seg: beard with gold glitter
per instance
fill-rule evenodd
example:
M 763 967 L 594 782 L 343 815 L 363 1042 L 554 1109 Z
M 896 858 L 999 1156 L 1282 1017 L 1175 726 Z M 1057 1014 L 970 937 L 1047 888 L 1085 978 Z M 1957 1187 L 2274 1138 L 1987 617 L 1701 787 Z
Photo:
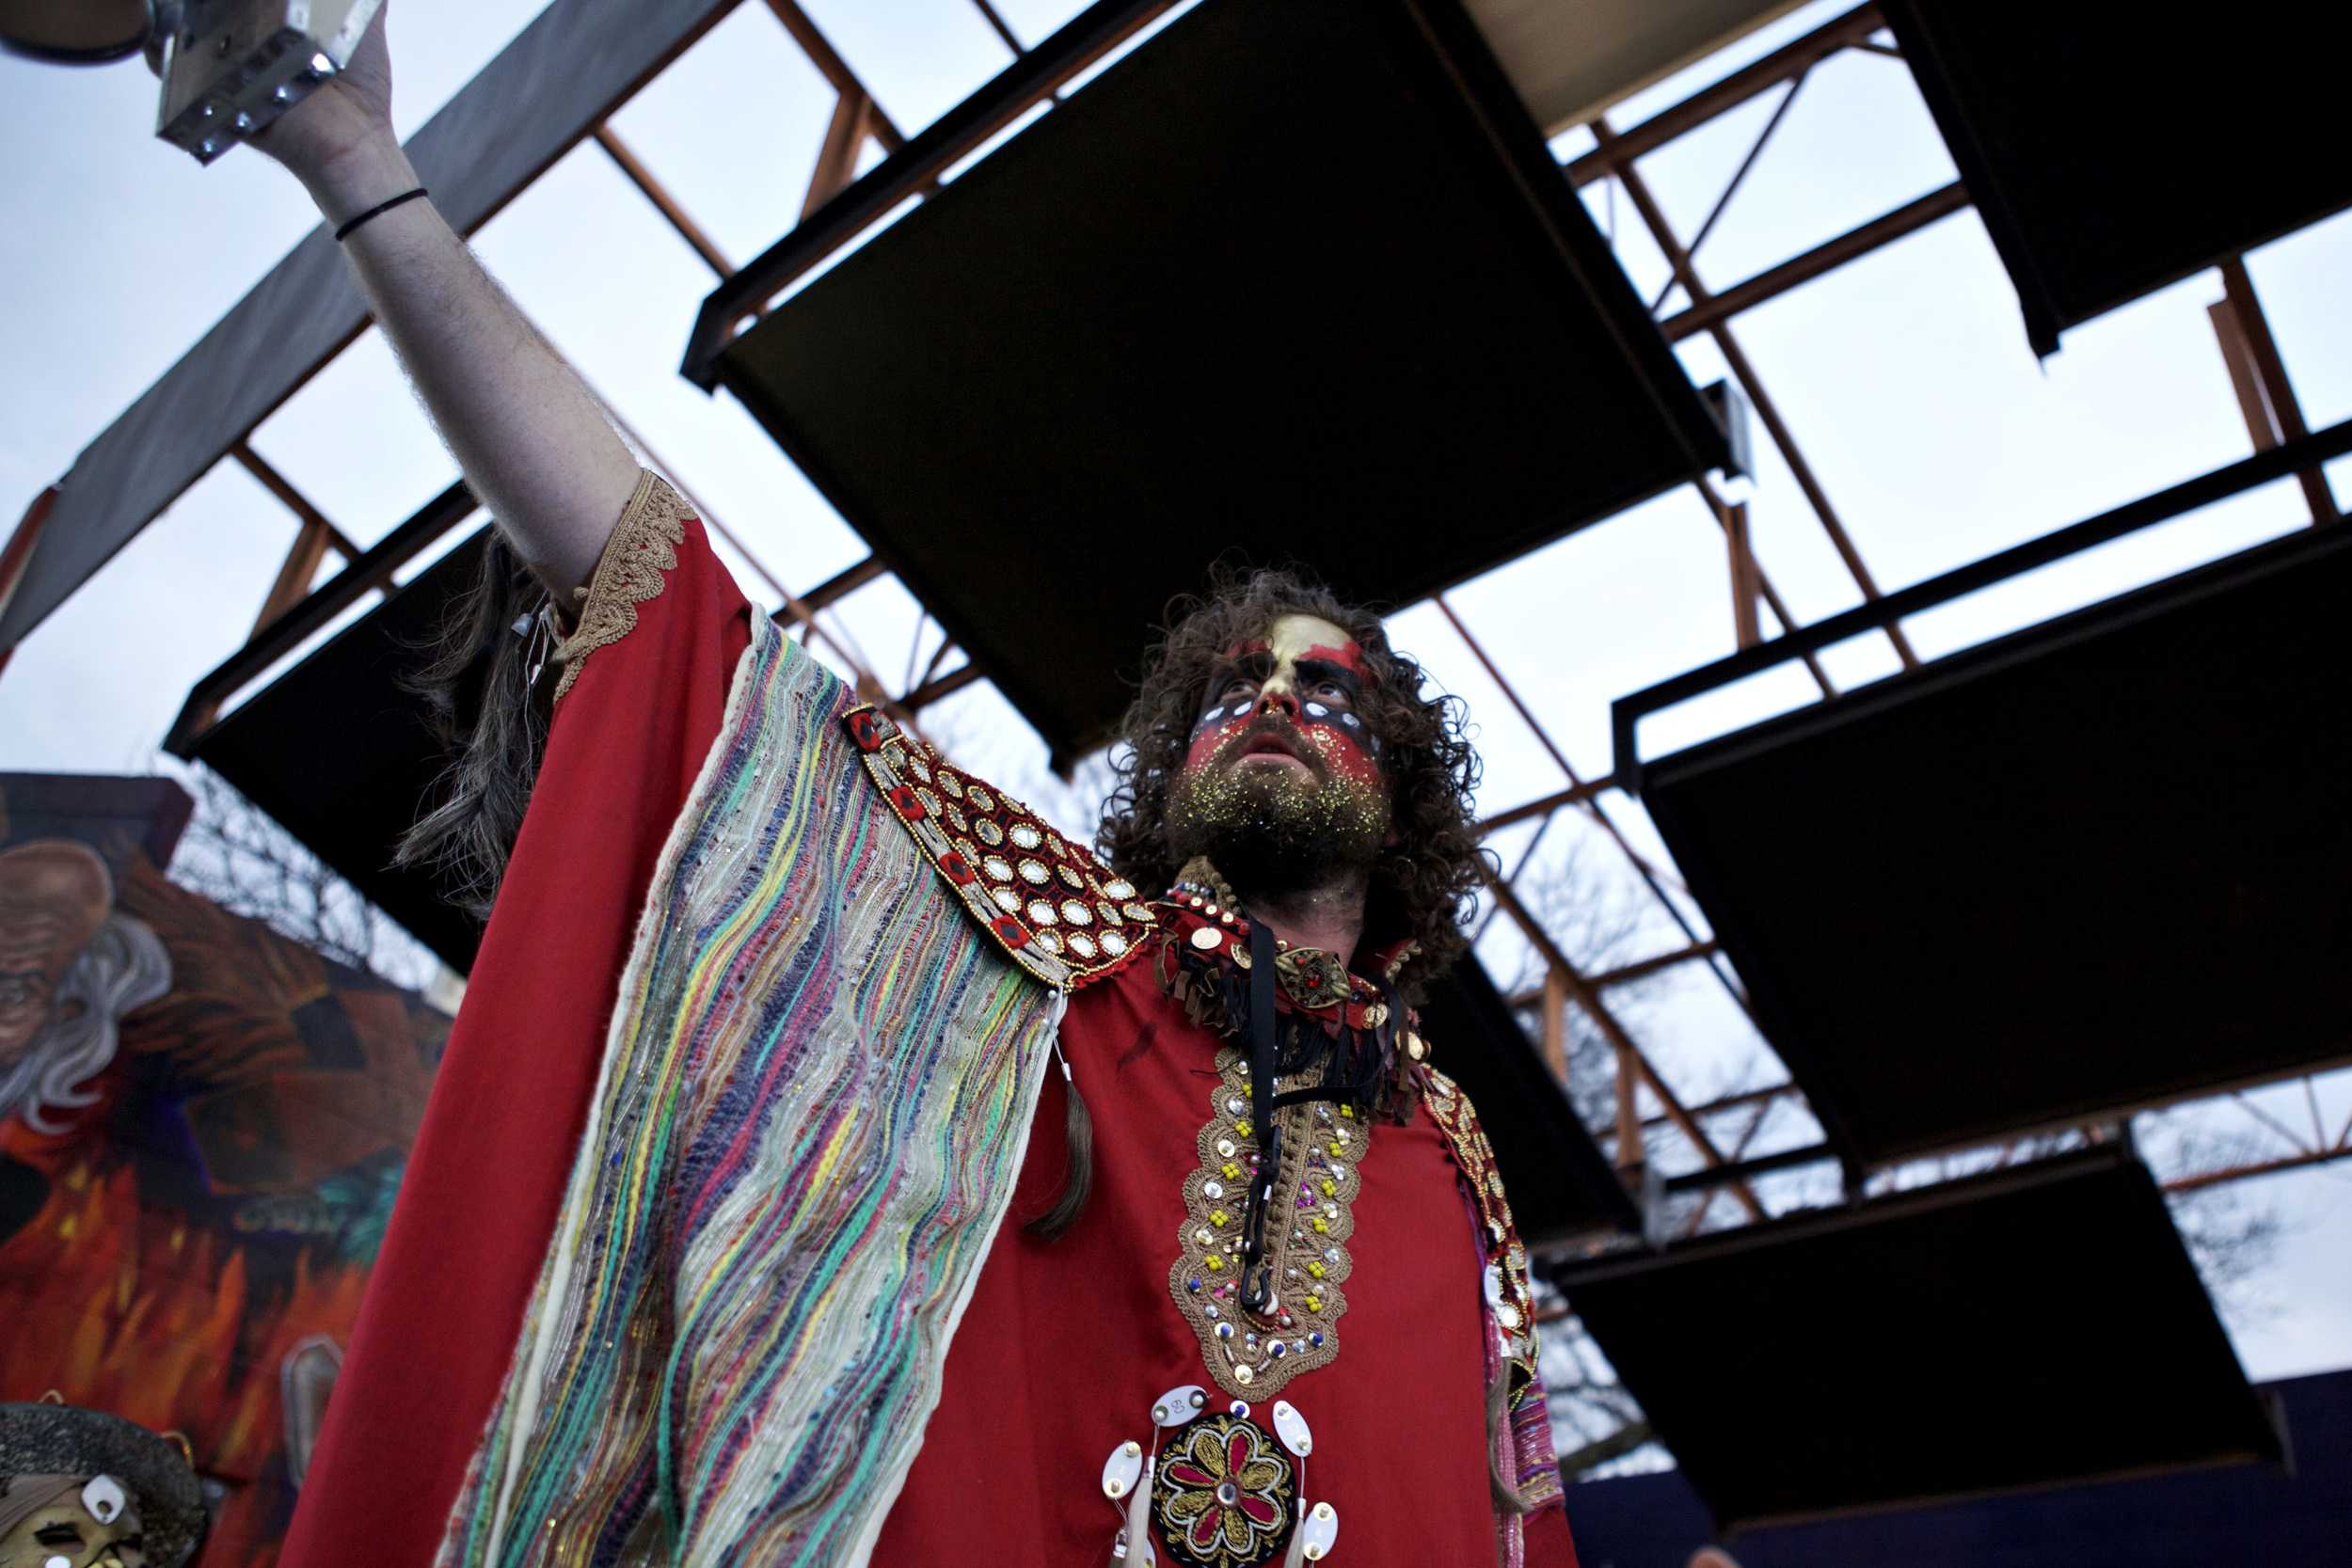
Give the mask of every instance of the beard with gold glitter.
M 1204 855 L 1235 888 L 1261 896 L 1278 896 L 1316 888 L 1370 870 L 1390 832 L 1391 815 L 1384 779 L 1365 748 L 1329 725 L 1293 723 L 1279 712 L 1262 712 L 1224 728 L 1210 746 L 1197 746 L 1168 793 L 1168 842 L 1179 862 Z

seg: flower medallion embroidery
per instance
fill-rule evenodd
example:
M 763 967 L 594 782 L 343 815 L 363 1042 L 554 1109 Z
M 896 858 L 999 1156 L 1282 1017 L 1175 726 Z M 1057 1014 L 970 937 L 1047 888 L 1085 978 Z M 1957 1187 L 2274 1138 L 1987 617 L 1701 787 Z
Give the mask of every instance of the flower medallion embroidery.
M 1345 1243 L 1353 1229 L 1352 1204 L 1361 1185 L 1357 1168 L 1368 1144 L 1368 1125 L 1351 1109 L 1320 1102 L 1291 1106 L 1280 1114 L 1279 1164 L 1273 1185 L 1278 1211 L 1264 1229 L 1276 1292 L 1270 1311 L 1261 1316 L 1243 1309 L 1239 1300 L 1247 1209 L 1265 1158 L 1249 1120 L 1248 1066 L 1243 1051 L 1220 1048 L 1211 1117 L 1198 1136 L 1199 1166 L 1184 1183 L 1185 1215 L 1170 1276 L 1171 1297 L 1200 1338 L 1208 1371 L 1221 1388 L 1243 1399 L 1269 1398 L 1298 1373 L 1327 1364 L 1339 1352 L 1336 1326 L 1347 1305 L 1343 1286 L 1353 1267 Z M 1280 1082 L 1282 1091 L 1300 1086 L 1303 1077 Z
M 1201 1416 L 1177 1435 L 1156 1468 L 1153 1485 L 1156 1518 L 1169 1549 L 1184 1560 L 1206 1568 L 1248 1568 L 1269 1560 L 1290 1532 L 1296 1512 L 1296 1476 L 1291 1460 L 1260 1428 L 1239 1416 L 1219 1413 Z

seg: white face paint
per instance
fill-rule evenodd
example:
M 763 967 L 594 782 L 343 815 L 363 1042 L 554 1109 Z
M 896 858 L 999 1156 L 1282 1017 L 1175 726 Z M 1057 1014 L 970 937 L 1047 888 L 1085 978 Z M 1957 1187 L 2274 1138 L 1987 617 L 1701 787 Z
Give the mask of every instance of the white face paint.
M 1278 616 L 1259 633 L 1222 650 L 1208 677 L 1170 806 L 1171 837 L 1189 846 L 1183 854 L 1206 853 L 1238 880 L 1282 888 L 1307 877 L 1327 877 L 1334 866 L 1368 865 L 1390 827 L 1390 808 L 1377 739 L 1367 723 L 1347 723 L 1370 679 L 1362 651 L 1342 627 L 1318 615 Z
M 1273 667 L 1260 692 L 1261 696 L 1282 694 L 1303 701 L 1319 696 L 1317 680 L 1301 675 L 1297 665 L 1314 650 L 1324 650 L 1327 657 L 1334 652 L 1357 657 L 1356 644 L 1343 629 L 1323 618 L 1303 614 L 1289 614 L 1277 619 L 1268 630 L 1266 641 Z
M 1304 777 L 1318 772 L 1345 777 L 1362 789 L 1382 790 L 1377 744 L 1352 710 L 1362 697 L 1366 673 L 1361 650 L 1343 628 L 1322 617 L 1296 613 L 1278 617 L 1261 637 L 1227 650 L 1224 671 L 1212 678 L 1204 711 L 1196 721 L 1184 766 L 1188 772 L 1216 760 L 1232 766 L 1285 769 Z M 1260 720 L 1270 713 L 1288 716 L 1289 731 L 1283 741 L 1268 741 Z M 1247 736 L 1251 742 L 1245 752 L 1225 749 Z M 1305 760 L 1311 750 L 1318 764 Z

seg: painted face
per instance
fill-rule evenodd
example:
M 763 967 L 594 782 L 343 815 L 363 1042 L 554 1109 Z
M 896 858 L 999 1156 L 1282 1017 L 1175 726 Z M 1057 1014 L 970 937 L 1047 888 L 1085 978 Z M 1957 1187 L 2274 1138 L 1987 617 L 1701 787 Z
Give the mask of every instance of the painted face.
M 30 1511 L 0 1533 L 0 1568 L 144 1568 L 149 1560 L 137 1504 L 113 1478 L 100 1477 L 85 1481 L 55 1477 L 19 1477 L 11 1491 L 34 1484 L 56 1494 L 52 1500 Z
M 1384 792 L 1379 744 L 1357 711 L 1369 677 L 1360 648 L 1342 628 L 1319 617 L 1294 613 L 1277 619 L 1263 637 L 1231 648 L 1211 682 L 1192 736 L 1184 769 L 1187 775 L 1281 770 L 1305 778 L 1344 781 L 1362 789 Z
M 1370 676 L 1361 652 L 1341 628 L 1315 616 L 1281 616 L 1259 638 L 1231 648 L 1211 679 L 1183 768 L 1169 794 L 1169 842 L 1180 862 L 1203 853 L 1239 888 L 1263 894 L 1314 885 L 1341 869 L 1371 865 L 1390 830 L 1391 811 L 1378 744 L 1357 708 Z
M 103 862 L 86 846 L 68 840 L 39 840 L 0 853 L 0 1068 L 24 1056 L 49 1022 L 54 993 L 79 952 L 102 926 L 112 899 L 111 879 Z

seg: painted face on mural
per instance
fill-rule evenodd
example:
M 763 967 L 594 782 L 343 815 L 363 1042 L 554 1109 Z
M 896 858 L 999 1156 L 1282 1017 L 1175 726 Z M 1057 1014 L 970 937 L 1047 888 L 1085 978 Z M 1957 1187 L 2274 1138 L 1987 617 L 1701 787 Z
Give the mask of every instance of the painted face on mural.
M 17 1512 L 9 1507 L 46 1495 L 47 1498 L 0 1528 L 0 1568 L 145 1568 L 150 1561 L 137 1501 L 115 1477 L 18 1477 L 0 1498 L 0 1521 Z
M 1170 841 L 1183 856 L 1204 853 L 1237 885 L 1269 893 L 1314 884 L 1335 872 L 1369 864 L 1389 832 L 1390 805 L 1379 741 L 1359 711 L 1371 676 L 1360 648 L 1342 628 L 1315 615 L 1291 614 L 1277 619 L 1262 635 L 1230 649 L 1208 685 L 1181 775 L 1170 794 Z
M 103 923 L 112 900 L 111 879 L 103 860 L 87 847 L 69 840 L 40 840 L 0 853 L 0 1068 L 23 1058 L 51 1019 L 56 990 L 80 952 Z

